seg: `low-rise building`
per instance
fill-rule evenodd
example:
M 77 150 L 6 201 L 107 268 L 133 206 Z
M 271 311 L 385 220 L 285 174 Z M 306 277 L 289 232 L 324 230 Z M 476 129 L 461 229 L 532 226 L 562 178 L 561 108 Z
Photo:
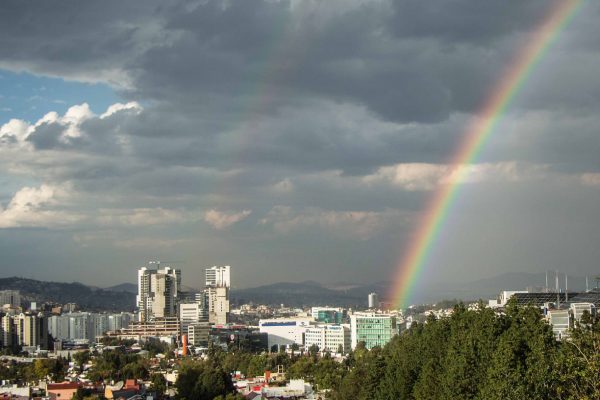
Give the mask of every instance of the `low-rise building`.
M 320 351 L 338 352 L 340 348 L 342 353 L 349 352 L 351 347 L 351 334 L 349 325 L 337 325 L 327 324 L 308 327 L 305 331 L 305 339 L 304 344 L 307 349 L 314 345 L 318 347 Z
M 390 341 L 398 332 L 396 325 L 396 317 L 389 314 L 367 313 L 356 313 L 351 316 L 351 348 L 354 350 L 359 342 L 364 342 L 367 349 L 370 349 L 376 346 L 382 347 Z
M 284 347 L 290 346 L 294 344 L 300 345 L 304 345 L 304 335 L 305 331 L 313 322 L 313 318 L 302 317 L 304 318 L 289 318 L 267 319 L 261 319 L 259 322 L 259 328 L 261 333 L 267 333 L 268 337 L 268 345 L 271 349 L 273 346 Z

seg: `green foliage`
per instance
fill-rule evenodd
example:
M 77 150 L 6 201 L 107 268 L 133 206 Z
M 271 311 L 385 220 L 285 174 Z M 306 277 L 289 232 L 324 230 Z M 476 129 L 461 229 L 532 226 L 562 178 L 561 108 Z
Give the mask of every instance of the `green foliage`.
M 147 379 L 149 375 L 147 361 L 136 354 L 128 354 L 118 348 L 117 350 L 104 352 L 93 360 L 93 365 L 88 375 L 89 379 L 93 381 L 100 381 L 130 379 Z
M 554 367 L 555 386 L 553 395 L 556 399 L 579 400 L 600 399 L 600 317 L 593 318 L 588 314 L 582 317 L 580 325 L 572 332 L 569 340 L 563 342 Z
M 151 378 L 151 382 L 150 391 L 155 392 L 156 392 L 157 398 L 160 398 L 159 399 L 163 398 L 165 393 L 167 389 L 167 382 L 163 374 L 158 373 L 154 374 L 153 374 Z
M 472 399 L 476 400 L 515 399 L 600 399 L 600 322 L 586 315 L 582 324 L 571 332 L 571 339 L 559 343 L 555 340 L 550 326 L 543 320 L 539 308 L 519 307 L 511 302 L 504 316 L 484 307 L 469 312 L 463 304 L 457 304 L 451 317 L 437 319 L 430 316 L 424 324 L 413 324 L 409 330 L 391 340 L 385 348 L 368 351 L 360 346 L 348 356 L 338 383 L 331 386 L 333 399 L 422 399 Z M 314 378 L 316 368 L 305 367 L 295 374 L 310 373 Z
M 187 361 L 181 365 L 176 385 L 178 395 L 177 399 L 196 400 L 212 400 L 219 397 L 227 399 L 227 394 L 235 394 L 235 390 L 229 374 L 222 369 L 218 364 L 210 361 Z

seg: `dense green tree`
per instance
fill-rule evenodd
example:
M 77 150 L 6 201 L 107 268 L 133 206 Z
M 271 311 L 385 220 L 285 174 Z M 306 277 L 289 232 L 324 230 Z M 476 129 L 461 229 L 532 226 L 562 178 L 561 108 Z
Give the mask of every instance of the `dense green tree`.
M 159 373 L 151 375 L 151 384 L 149 388 L 151 392 L 155 392 L 158 399 L 162 399 L 164 396 L 167 389 L 167 382 L 163 374 Z
M 576 328 L 570 332 L 570 338 L 562 342 L 560 349 L 556 357 L 553 374 L 555 382 L 553 389 L 553 399 L 584 400 L 600 399 L 600 316 L 593 318 L 587 311 L 582 317 L 581 322 Z
M 207 361 L 187 361 L 181 364 L 176 385 L 178 394 L 177 398 L 184 400 L 212 400 L 221 396 L 226 396 L 229 394 L 235 394 L 235 390 L 230 377 L 221 367 L 213 362 Z

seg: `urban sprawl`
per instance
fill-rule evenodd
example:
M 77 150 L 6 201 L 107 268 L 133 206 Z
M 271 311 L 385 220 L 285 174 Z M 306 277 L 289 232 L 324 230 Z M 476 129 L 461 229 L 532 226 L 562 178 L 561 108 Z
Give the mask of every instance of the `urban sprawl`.
M 304 354 L 314 357 L 327 357 L 337 363 L 343 363 L 358 348 L 369 350 L 383 346 L 415 324 L 427 323 L 429 317 L 441 318 L 450 316 L 456 309 L 450 304 L 412 306 L 404 310 L 397 310 L 380 301 L 377 293 L 370 293 L 362 310 L 323 306 L 300 309 L 272 305 L 242 304 L 233 309 L 230 305 L 231 266 L 215 266 L 206 269 L 204 290 L 195 292 L 183 291 L 181 269 L 153 262 L 137 272 L 138 290 L 134 312 L 98 313 L 81 310 L 75 303 L 61 304 L 33 302 L 24 308 L 18 290 L 0 290 L 0 302 L 3 306 L 1 323 L 2 367 L 19 371 L 30 366 L 37 380 L 27 382 L 16 371 L 12 379 L 4 379 L 0 388 L 1 398 L 75 398 L 83 393 L 101 398 L 120 399 L 168 398 L 177 395 L 178 379 L 184 359 L 206 359 L 216 351 L 224 353 L 241 349 L 253 354 Z M 504 313 L 508 303 L 538 308 L 549 325 L 556 340 L 569 340 L 570 331 L 586 315 L 595 316 L 600 302 L 600 290 L 595 288 L 580 292 L 570 292 L 560 288 L 557 274 L 555 287 L 531 288 L 520 291 L 502 291 L 497 299 L 464 305 L 469 311 L 487 307 L 497 313 Z M 252 374 L 234 370 L 226 373 L 239 397 L 222 397 L 229 399 L 311 399 L 326 398 L 328 389 L 321 389 L 308 377 L 286 371 L 285 365 L 273 365 L 268 369 L 259 367 Z M 100 356 L 120 350 L 127 361 L 144 359 L 145 373 L 123 373 L 117 379 L 99 374 Z M 48 365 L 55 365 L 63 361 L 67 367 L 54 375 Z

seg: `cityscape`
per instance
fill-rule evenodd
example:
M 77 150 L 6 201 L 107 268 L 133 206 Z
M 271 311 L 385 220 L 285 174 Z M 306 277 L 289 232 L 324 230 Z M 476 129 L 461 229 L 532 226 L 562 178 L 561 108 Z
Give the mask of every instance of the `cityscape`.
M 205 269 L 205 285 L 201 291 L 186 291 L 181 270 L 155 260 L 137 270 L 137 292 L 132 312 L 91 312 L 80 308 L 77 303 L 25 302 L 18 290 L 0 290 L 0 301 L 2 305 L 1 342 L 3 363 L 34 364 L 46 360 L 65 364 L 60 371 L 66 381 L 53 383 L 49 368 L 36 385 L 5 381 L 0 390 L 11 398 L 56 397 L 74 397 L 81 393 L 117 399 L 123 398 L 176 397 L 181 361 L 196 359 L 210 359 L 216 350 L 223 353 L 234 352 L 304 358 L 317 362 L 314 357 L 331 360 L 342 365 L 357 351 L 374 351 L 385 347 L 394 339 L 431 320 L 451 318 L 457 312 L 490 310 L 498 316 L 505 315 L 510 307 L 527 307 L 537 309 L 556 342 L 569 341 L 571 332 L 588 319 L 597 317 L 597 309 L 600 305 L 600 277 L 583 292 L 568 291 L 566 275 L 563 288 L 559 282 L 559 271 L 553 272 L 556 287 L 549 287 L 547 271 L 545 287 L 530 287 L 523 290 L 505 290 L 485 304 L 482 300 L 469 303 L 449 301 L 398 309 L 381 300 L 378 293 L 370 293 L 364 300 L 364 306 L 356 309 L 324 305 L 300 308 L 269 304 L 240 304 L 236 307 L 230 306 L 230 287 L 236 271 L 230 266 L 214 266 Z M 247 370 L 229 371 L 232 388 L 243 398 L 279 398 L 310 399 L 327 398 L 329 390 L 320 390 L 311 375 L 290 376 L 290 366 L 283 363 L 252 373 Z M 148 370 L 125 381 L 98 381 L 98 364 L 94 360 L 112 351 L 121 351 L 143 360 Z
M 5 0 L 0 3 L 0 399 L 147 400 L 600 400 L 600 44 L 600 2 L 585 0 L 86 0 Z

